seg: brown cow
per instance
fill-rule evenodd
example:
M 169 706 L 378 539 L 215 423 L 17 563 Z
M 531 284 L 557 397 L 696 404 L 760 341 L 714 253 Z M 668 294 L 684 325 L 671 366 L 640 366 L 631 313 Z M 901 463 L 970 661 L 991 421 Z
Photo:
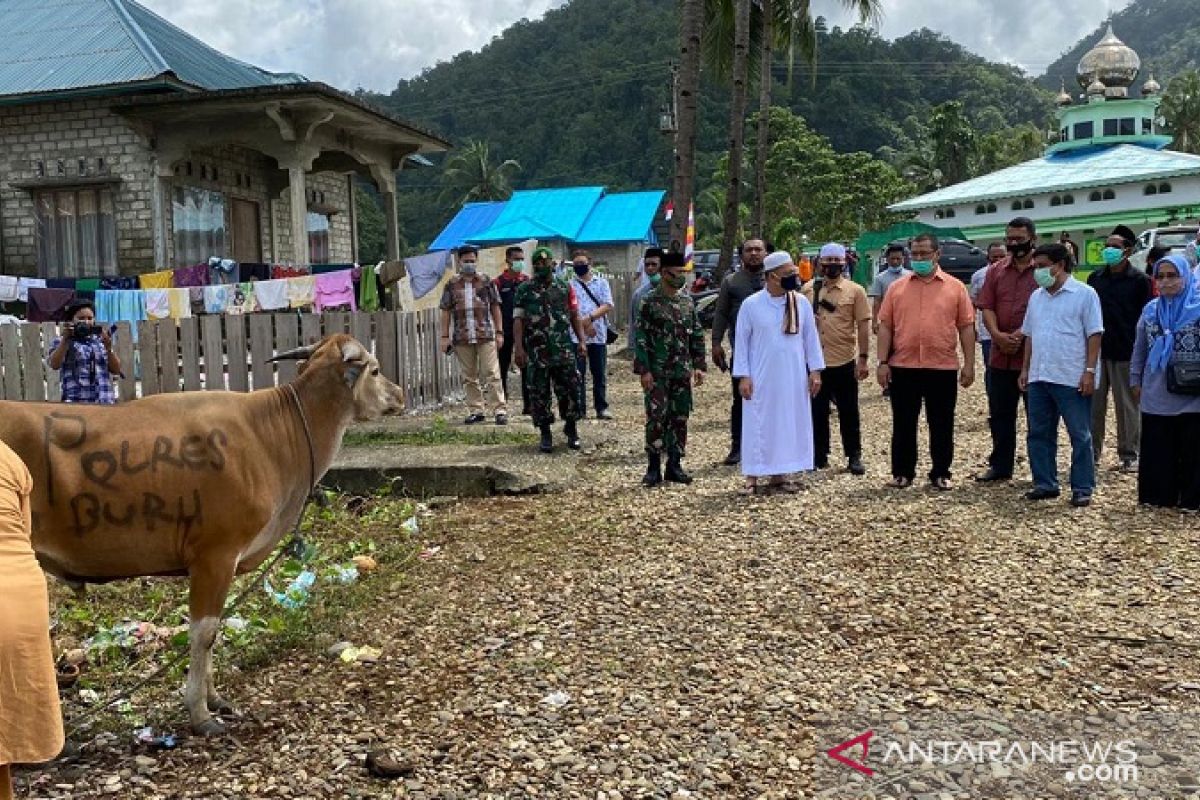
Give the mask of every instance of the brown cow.
M 277 355 L 275 359 L 302 359 L 299 376 L 289 385 L 247 393 L 205 392 L 157 395 L 114 406 L 0 402 L 0 437 L 24 459 L 34 477 L 33 545 L 44 570 L 71 583 L 95 583 L 140 576 L 190 576 L 190 664 L 185 699 L 194 732 L 205 735 L 222 733 L 225 727 L 212 713 L 232 710 L 213 688 L 211 657 L 232 579 L 261 565 L 295 523 L 314 484 L 331 465 L 349 423 L 403 411 L 403 391 L 381 375 L 375 358 L 356 340 L 341 333 L 312 346 Z

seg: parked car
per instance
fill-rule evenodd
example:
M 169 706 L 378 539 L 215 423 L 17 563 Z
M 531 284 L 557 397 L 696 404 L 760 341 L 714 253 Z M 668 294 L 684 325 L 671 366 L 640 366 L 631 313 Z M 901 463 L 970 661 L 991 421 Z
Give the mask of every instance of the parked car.
M 967 241 L 956 239 L 940 239 L 940 267 L 949 274 L 964 282 L 969 284 L 971 277 L 980 267 L 986 266 L 987 262 L 986 251 Z
M 1170 252 L 1181 251 L 1191 242 L 1196 241 L 1198 229 L 1195 225 L 1186 225 L 1149 229 L 1140 234 L 1137 241 L 1137 249 L 1130 257 L 1130 264 L 1144 271 L 1147 267 L 1146 260 L 1149 251 L 1157 246 L 1167 248 Z

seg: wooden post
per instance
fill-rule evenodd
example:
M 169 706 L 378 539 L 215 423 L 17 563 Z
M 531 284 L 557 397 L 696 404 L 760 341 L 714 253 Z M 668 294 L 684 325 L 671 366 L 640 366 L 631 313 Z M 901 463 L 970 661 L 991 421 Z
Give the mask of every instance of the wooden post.
M 183 385 L 184 391 L 200 391 L 203 387 L 200 375 L 200 351 L 199 318 L 192 317 L 179 320 L 180 347 L 182 364 Z
M 113 376 L 117 383 L 118 397 L 121 402 L 136 399 L 138 395 L 138 378 L 139 366 L 137 361 L 132 324 L 126 320 L 117 323 L 117 330 L 114 336 L 114 349 L 121 363 L 122 376 Z M 57 371 L 53 371 L 52 377 L 48 382 L 51 390 L 49 397 L 56 400 L 60 395 L 60 377 Z M 53 328 L 52 323 L 43 323 L 43 330 L 47 327 Z
M 294 314 L 287 313 L 275 315 L 276 328 L 275 345 L 276 352 L 282 352 L 299 347 L 299 324 Z M 281 385 L 293 381 L 297 374 L 297 363 L 291 359 L 277 362 L 278 383 Z
M 249 390 L 248 363 L 247 365 L 248 349 L 246 335 L 246 321 L 244 315 L 227 315 L 225 319 L 227 362 L 227 370 L 229 378 L 229 390 L 244 392 Z
M 223 390 L 227 388 L 225 381 L 225 361 L 223 349 L 222 315 L 207 315 L 202 318 L 202 333 L 204 376 L 204 385 L 206 390 Z
M 26 401 L 43 401 L 47 399 L 44 375 L 46 367 L 41 328 L 38 324 L 21 324 L 21 351 L 23 363 L 24 392 L 23 396 Z M 19 327 L 11 325 L 7 327 Z
M 0 365 L 3 369 L 3 379 L 1 383 L 3 391 L 3 398 L 7 400 L 22 400 L 21 375 L 21 366 L 22 358 L 17 325 L 0 325 Z
M 267 360 L 273 355 L 272 350 L 273 340 L 272 319 L 273 315 L 268 313 L 252 314 L 249 319 L 250 333 L 250 346 L 253 389 L 257 390 L 274 386 L 274 366 Z
M 168 393 L 180 391 L 179 377 L 180 373 L 179 365 L 178 336 L 175 320 L 168 319 L 156 322 L 158 344 L 157 351 L 161 374 L 160 392 Z
M 150 320 L 141 320 L 137 322 L 138 334 L 137 350 L 139 354 L 142 392 L 140 396 L 144 397 L 161 392 L 157 348 L 156 322 Z

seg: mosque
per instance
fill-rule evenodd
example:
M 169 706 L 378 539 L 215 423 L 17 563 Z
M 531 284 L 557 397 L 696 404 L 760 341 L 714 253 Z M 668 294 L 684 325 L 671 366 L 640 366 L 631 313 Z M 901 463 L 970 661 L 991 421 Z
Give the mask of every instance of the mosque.
M 1110 23 L 1105 36 L 1079 61 L 1076 78 L 1084 93 L 1075 99 L 1063 87 L 1057 98 L 1059 129 L 1042 157 L 890 205 L 893 212 L 915 214 L 915 220 L 933 226 L 958 228 L 978 245 L 1002 238 L 1006 222 L 1019 214 L 1036 221 L 1040 241 L 1050 241 L 1066 230 L 1080 247 L 1085 268 L 1102 264 L 1100 253 L 1106 235 L 1119 223 L 1138 231 L 1173 224 L 1194 223 L 1200 212 L 1200 156 L 1165 149 L 1172 139 L 1159 112 L 1162 88 L 1151 72 L 1136 98 L 1130 92 L 1142 69 L 1139 55 L 1115 36 Z

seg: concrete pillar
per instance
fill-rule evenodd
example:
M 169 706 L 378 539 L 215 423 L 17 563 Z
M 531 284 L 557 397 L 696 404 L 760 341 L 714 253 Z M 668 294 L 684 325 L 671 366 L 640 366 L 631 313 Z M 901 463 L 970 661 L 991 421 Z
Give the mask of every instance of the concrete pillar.
M 301 165 L 290 165 L 287 167 L 289 182 L 288 189 L 290 205 L 292 244 L 292 262 L 297 265 L 308 265 L 310 258 L 307 225 L 307 200 L 305 168 Z
M 351 251 L 353 263 L 360 263 L 359 253 L 358 232 L 358 212 L 356 200 L 355 181 L 353 174 L 348 174 L 346 178 L 349 199 L 348 206 L 348 211 L 350 219 Z
M 385 218 L 387 260 L 398 260 L 400 256 L 400 240 L 398 224 L 397 194 L 393 183 L 390 187 L 384 190 L 382 194 Z

